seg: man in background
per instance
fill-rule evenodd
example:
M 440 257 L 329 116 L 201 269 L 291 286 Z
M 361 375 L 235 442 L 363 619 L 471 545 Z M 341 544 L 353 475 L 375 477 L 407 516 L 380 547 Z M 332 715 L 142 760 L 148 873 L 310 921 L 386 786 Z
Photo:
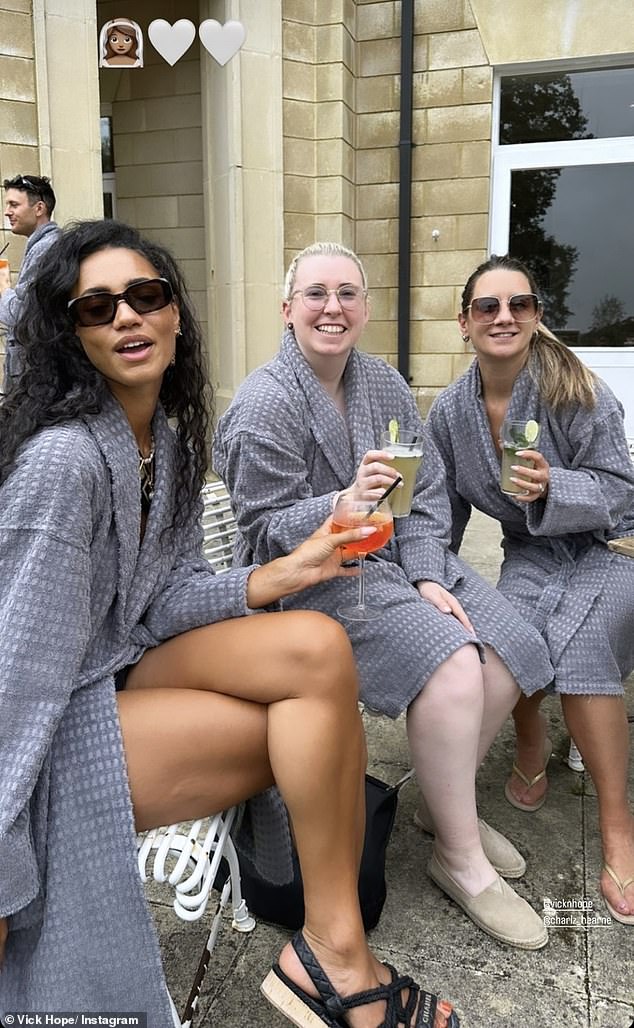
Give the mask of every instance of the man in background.
M 11 179 L 5 179 L 3 184 L 5 192 L 5 217 L 9 222 L 13 234 L 27 237 L 27 243 L 15 288 L 11 288 L 9 267 L 0 267 L 0 323 L 6 327 L 6 350 L 4 376 L 4 391 L 6 392 L 11 382 L 18 378 L 23 369 L 21 349 L 14 337 L 14 328 L 19 315 L 21 302 L 37 271 L 40 262 L 49 248 L 59 235 L 60 229 L 51 219 L 56 200 L 49 178 L 32 175 L 19 175 Z

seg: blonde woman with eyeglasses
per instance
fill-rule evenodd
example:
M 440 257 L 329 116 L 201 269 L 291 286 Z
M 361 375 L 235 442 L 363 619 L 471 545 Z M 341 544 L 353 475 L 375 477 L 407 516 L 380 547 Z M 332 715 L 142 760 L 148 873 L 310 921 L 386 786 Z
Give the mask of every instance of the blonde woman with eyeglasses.
M 361 678 L 361 698 L 371 708 L 394 718 L 406 711 L 409 746 L 423 797 L 417 819 L 420 827 L 436 836 L 428 873 L 483 931 L 508 945 L 535 950 L 548 942 L 540 916 L 499 876 L 520 877 L 526 868 L 522 857 L 510 842 L 476 817 L 475 772 L 519 696 L 518 681 L 529 694 L 546 686 L 553 674 L 544 642 L 497 592 L 449 551 L 450 513 L 442 463 L 432 443 L 425 443 L 410 515 L 394 518 L 394 537 L 365 561 L 367 601 L 381 612 L 376 620 L 350 620 L 338 609 L 353 599 L 349 583 L 306 589 L 284 605 L 320 610 L 340 619 L 351 639 Z M 312 526 L 321 523 L 342 493 L 376 500 L 397 478 L 390 453 L 381 449 L 381 436 L 391 421 L 422 436 L 423 425 L 407 382 L 384 361 L 358 349 L 369 314 L 366 275 L 357 254 L 336 243 L 318 243 L 302 251 L 289 265 L 282 308 L 286 328 L 278 356 L 246 378 L 219 424 L 214 443 L 214 466 L 229 486 L 240 532 L 235 557 L 239 565 L 287 553 Z
M 555 671 L 551 690 L 560 694 L 564 717 L 597 789 L 604 862 L 600 886 L 612 918 L 634 926 L 634 823 L 627 796 L 628 731 L 623 682 L 634 666 L 634 560 L 609 550 L 610 540 L 634 535 L 634 470 L 624 431 L 622 408 L 607 386 L 542 324 L 542 308 L 533 276 L 519 260 L 494 255 L 476 269 L 465 285 L 458 319 L 463 338 L 470 341 L 477 355 L 471 368 L 436 400 L 428 417 L 431 433 L 445 463 L 453 513 L 453 547 L 457 552 L 472 506 L 498 520 L 503 532 L 504 558 L 498 588 L 546 641 Z M 528 813 L 536 812 L 546 800 L 546 767 L 552 748 L 539 706 L 544 693 L 521 697 L 514 712 L 518 754 L 504 792 L 510 804 Z M 526 447 L 511 479 L 518 491 L 512 496 L 500 490 L 500 430 L 505 417 L 533 423 L 541 429 L 538 447 Z

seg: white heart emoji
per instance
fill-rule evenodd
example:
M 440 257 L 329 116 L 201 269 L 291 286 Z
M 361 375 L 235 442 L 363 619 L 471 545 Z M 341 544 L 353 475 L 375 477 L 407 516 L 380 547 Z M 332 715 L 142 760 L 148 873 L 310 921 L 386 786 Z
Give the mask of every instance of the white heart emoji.
M 196 34 L 195 26 L 189 19 L 180 19 L 172 25 L 164 19 L 156 19 L 149 24 L 148 35 L 153 46 L 166 62 L 173 66 L 183 55 L 193 42 Z
M 211 56 L 223 67 L 238 51 L 242 46 L 246 38 L 246 31 L 244 25 L 237 21 L 229 21 L 222 25 L 214 19 L 207 19 L 199 25 L 199 35 L 202 43 Z

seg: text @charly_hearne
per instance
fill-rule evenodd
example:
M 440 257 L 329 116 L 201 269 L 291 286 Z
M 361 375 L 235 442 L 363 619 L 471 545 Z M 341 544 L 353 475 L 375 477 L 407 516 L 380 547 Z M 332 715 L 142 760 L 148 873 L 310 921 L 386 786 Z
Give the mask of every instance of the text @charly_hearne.
M 584 929 L 602 927 L 608 927 L 612 925 L 612 918 L 607 914 L 594 912 L 594 904 L 592 900 L 586 898 L 556 899 L 544 897 L 542 914 L 545 927 L 550 928 L 563 928 Z

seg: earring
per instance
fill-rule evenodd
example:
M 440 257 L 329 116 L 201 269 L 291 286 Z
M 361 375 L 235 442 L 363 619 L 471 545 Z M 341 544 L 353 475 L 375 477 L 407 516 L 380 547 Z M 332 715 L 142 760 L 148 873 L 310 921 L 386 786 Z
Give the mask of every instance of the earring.
M 176 360 L 176 353 L 174 352 L 170 360 L 169 365 L 171 367 L 175 366 Z
M 470 341 L 470 337 L 469 334 L 465 333 L 462 336 L 462 341 L 466 343 Z
M 290 333 L 294 335 L 294 324 L 291 322 L 287 322 L 287 329 Z

